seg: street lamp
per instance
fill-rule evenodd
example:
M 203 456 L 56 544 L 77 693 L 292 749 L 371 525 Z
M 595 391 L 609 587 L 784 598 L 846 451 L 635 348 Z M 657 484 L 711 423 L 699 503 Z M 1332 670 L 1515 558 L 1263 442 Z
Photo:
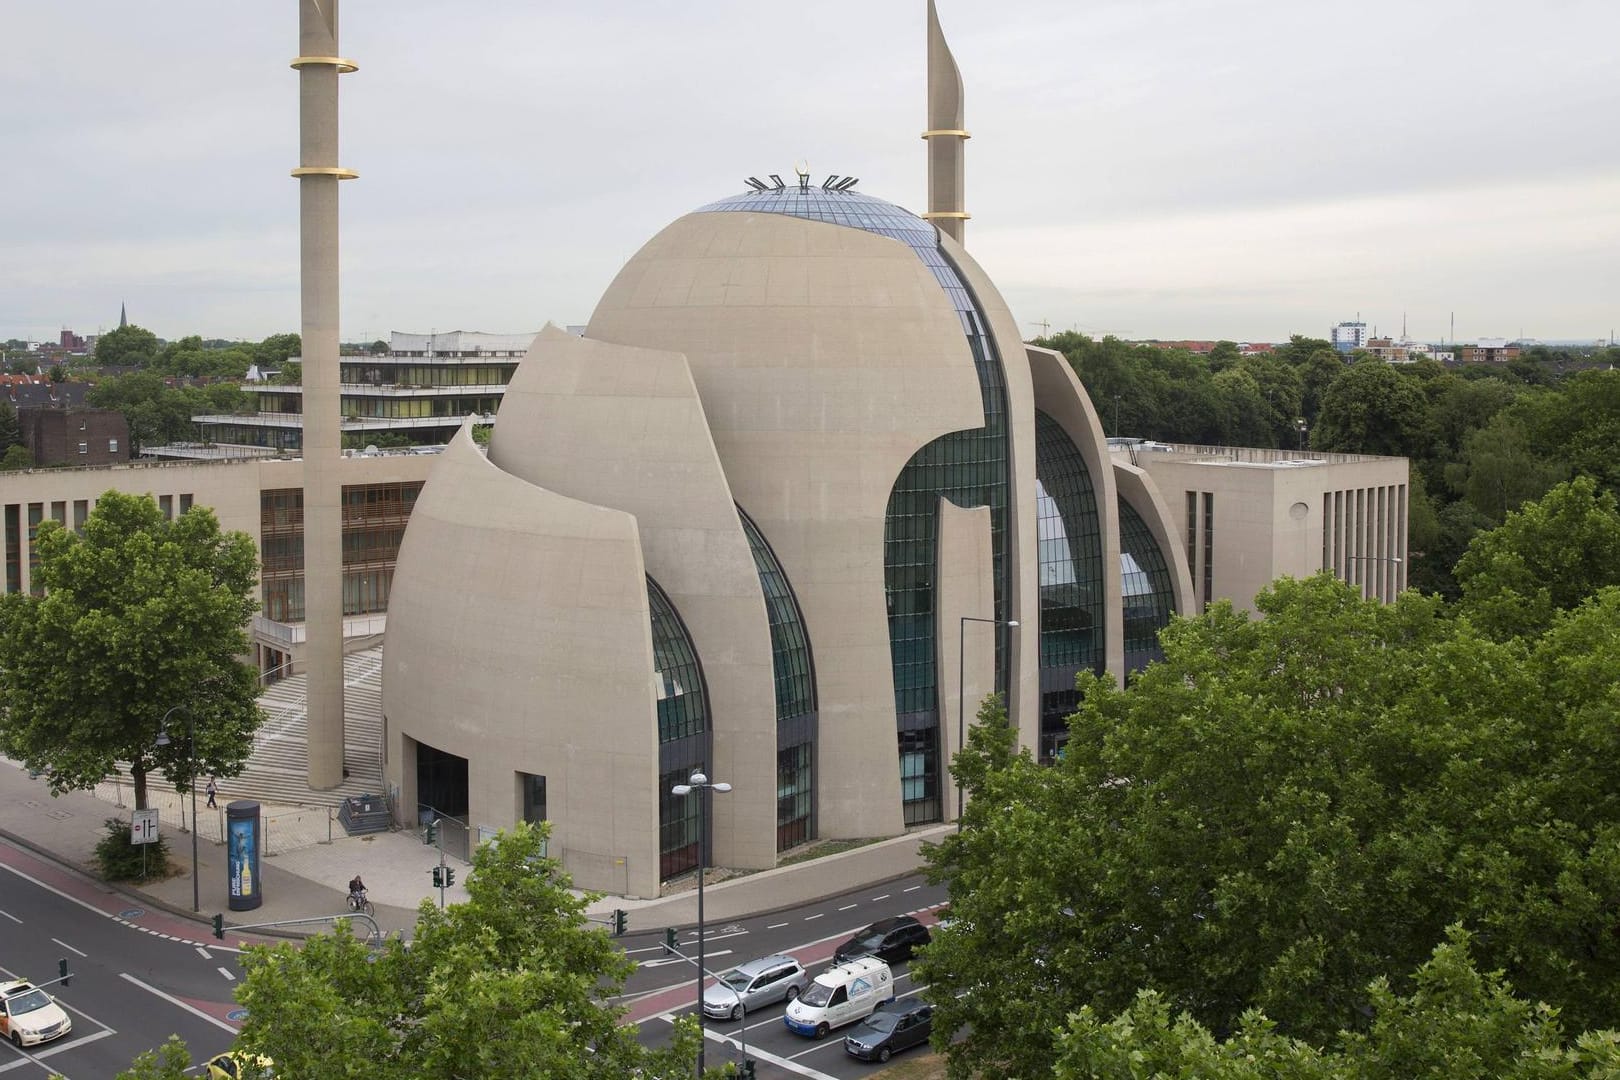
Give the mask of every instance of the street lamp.
M 176 711 L 185 710 L 187 717 L 188 751 L 192 823 L 191 833 L 194 896 L 193 913 L 200 912 L 200 892 L 198 860 L 196 789 L 196 765 L 194 719 L 190 711 L 183 705 L 176 705 L 166 711 L 160 721 L 160 730 L 156 742 L 157 747 L 165 747 L 171 744 L 166 728 L 168 718 Z
M 1299 438 L 1298 448 L 1302 454 L 1305 449 L 1305 442 L 1308 429 L 1307 421 L 1303 418 L 1296 419 L 1296 427 Z
M 973 621 L 1014 628 L 1020 625 L 1017 620 L 1002 621 L 992 618 L 962 616 L 959 625 L 959 671 L 958 716 L 959 724 L 957 753 L 961 753 L 965 743 L 965 626 L 968 621 Z M 963 797 L 963 788 L 959 774 L 956 777 L 958 833 L 962 832 Z
M 672 795 L 685 797 L 695 791 L 699 797 L 698 929 L 697 998 L 697 1016 L 701 1031 L 704 1022 L 703 997 L 706 967 L 705 960 L 704 879 L 707 862 L 708 792 L 729 793 L 732 785 L 725 782 L 713 782 L 701 771 L 693 771 L 688 783 L 675 785 L 671 790 Z M 705 1069 L 705 1038 L 700 1038 L 698 1050 L 697 1072 L 700 1077 Z

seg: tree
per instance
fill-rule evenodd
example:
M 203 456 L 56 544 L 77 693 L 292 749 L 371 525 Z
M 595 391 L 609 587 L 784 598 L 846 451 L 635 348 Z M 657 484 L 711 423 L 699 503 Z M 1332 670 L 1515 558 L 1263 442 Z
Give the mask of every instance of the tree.
M 1422 450 L 1428 417 L 1427 402 L 1418 384 L 1384 362 L 1369 358 L 1345 368 L 1324 392 L 1312 436 L 1312 446 L 1324 450 L 1412 457 Z
M 237 775 L 251 749 L 253 733 L 261 722 L 256 671 L 237 657 L 247 652 L 246 622 L 255 609 L 256 560 L 253 539 L 241 532 L 222 533 L 211 511 L 197 506 L 170 522 L 151 497 L 108 491 L 100 497 L 79 534 L 49 519 L 38 530 L 36 579 L 44 595 L 10 594 L 0 600 L 0 748 L 45 775 L 53 793 L 93 787 L 120 761 L 129 763 L 137 809 L 146 807 L 146 777 L 157 770 L 184 792 L 194 779 L 188 740 L 179 736 L 162 748 L 155 745 L 165 714 L 177 707 L 188 720 L 171 720 L 170 734 L 195 728 L 195 766 L 200 775 Z
M 34 467 L 33 456 L 26 446 L 15 444 L 8 448 L 0 458 L 0 471 L 15 471 Z
M 488 1076 L 580 1078 L 689 1075 L 697 1046 L 697 1027 L 689 1018 L 677 1024 L 673 1047 L 655 1052 L 640 1046 L 633 1029 L 619 1026 L 623 1009 L 600 1003 L 618 992 L 632 966 L 606 934 L 587 925 L 584 912 L 591 897 L 574 896 L 558 861 L 541 855 L 548 827 L 521 823 L 476 850 L 467 883 L 469 901 L 440 910 L 424 900 L 410 947 L 397 939 L 372 951 L 345 930 L 312 938 L 301 948 L 285 945 L 249 948 L 237 999 L 249 1011 L 238 1042 L 241 1049 L 271 1057 L 281 1075 L 403 1080 Z
M 188 1080 L 192 1077 L 190 1055 L 186 1045 L 177 1035 L 171 1035 L 162 1045 L 154 1049 L 143 1052 L 135 1059 L 130 1068 L 118 1074 L 117 1080 Z
M 262 368 L 280 369 L 290 358 L 301 355 L 301 339 L 298 333 L 284 333 L 269 336 L 254 347 L 255 362 Z
M 1388 606 L 1362 599 L 1353 588 L 1324 574 L 1306 581 L 1280 580 L 1258 597 L 1259 621 L 1221 604 L 1161 632 L 1165 660 L 1136 675 L 1126 689 L 1087 673 L 1078 680 L 1082 703 L 1060 762 L 1046 769 L 980 730 L 961 759 L 971 797 L 962 833 L 929 850 L 931 874 L 950 882 L 953 926 L 922 954 L 918 978 L 935 986 L 936 1030 L 969 1033 L 945 1049 L 952 1077 L 1036 1076 L 1055 1060 L 1054 1032 L 1082 1005 L 1105 1015 L 1126 1010 L 1145 987 L 1221 1037 L 1239 1028 L 1246 1012 L 1259 1008 L 1293 1035 L 1319 1045 L 1341 1030 L 1363 1030 L 1375 1002 L 1366 987 L 1381 976 L 1399 993 L 1454 922 L 1474 932 L 1483 963 L 1580 1026 L 1614 1026 L 1620 1006 L 1620 798 L 1607 776 L 1620 749 L 1613 702 L 1620 699 L 1620 589 L 1562 618 L 1533 651 L 1524 641 L 1492 642 L 1434 598 L 1408 592 Z
M 1414 993 L 1404 997 L 1392 992 L 1386 980 L 1375 980 L 1367 990 L 1374 1016 L 1367 1033 L 1341 1032 L 1336 1046 L 1324 1051 L 1283 1034 L 1259 1011 L 1246 1014 L 1232 1037 L 1222 1041 L 1185 1014 L 1174 1019 L 1163 995 L 1143 990 L 1128 1010 L 1106 1023 L 1088 1006 L 1072 1016 L 1060 1038 L 1061 1055 L 1052 1074 L 1059 1080 L 1134 1080 L 1139 1077 L 1198 1077 L 1202 1080 L 1405 1080 L 1422 1075 L 1453 1080 L 1596 1080 L 1620 1074 L 1620 1031 L 1582 1033 L 1572 1044 L 1564 1037 L 1555 1009 L 1518 998 L 1500 974 L 1480 974 L 1469 955 L 1470 935 L 1455 927 L 1413 977 Z
M 154 333 L 133 323 L 104 333 L 97 340 L 94 356 L 96 363 L 103 366 L 143 366 L 152 362 L 159 355 L 159 341 Z
M 1620 585 L 1620 514 L 1614 494 L 1599 490 L 1592 477 L 1580 477 L 1551 489 L 1546 496 L 1511 513 L 1500 527 L 1477 535 L 1457 564 L 1456 575 L 1462 591 L 1462 610 L 1494 637 L 1538 636 L 1550 626 L 1555 612 L 1573 609 L 1606 585 Z
M 0 400 L 0 453 L 21 443 L 21 435 L 18 417 L 15 407 L 8 400 Z

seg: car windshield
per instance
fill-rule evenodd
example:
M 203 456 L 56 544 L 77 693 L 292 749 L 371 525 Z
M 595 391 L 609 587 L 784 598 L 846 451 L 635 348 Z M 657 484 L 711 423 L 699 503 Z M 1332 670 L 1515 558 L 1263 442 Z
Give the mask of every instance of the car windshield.
M 741 991 L 747 989 L 751 981 L 751 977 L 734 969 L 720 976 L 720 983 L 735 991 Z
M 892 1013 L 879 1012 L 872 1015 L 866 1022 L 866 1026 L 877 1033 L 888 1034 L 894 1030 L 898 1017 Z
M 805 1005 L 815 1007 L 825 1007 L 829 1002 L 834 989 L 818 981 L 811 984 L 809 988 L 802 993 L 799 1000 Z
M 20 1016 L 43 1008 L 50 1004 L 50 1000 L 44 992 L 37 989 L 33 989 L 25 993 L 7 999 L 6 1003 L 7 1011 L 14 1016 Z

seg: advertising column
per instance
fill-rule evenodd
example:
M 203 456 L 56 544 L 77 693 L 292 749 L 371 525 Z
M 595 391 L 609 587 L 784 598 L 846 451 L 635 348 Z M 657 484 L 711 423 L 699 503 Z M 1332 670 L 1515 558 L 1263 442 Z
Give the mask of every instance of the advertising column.
M 240 800 L 229 803 L 226 808 L 228 860 L 228 906 L 233 912 L 257 909 L 263 902 L 259 855 L 261 821 L 258 801 Z

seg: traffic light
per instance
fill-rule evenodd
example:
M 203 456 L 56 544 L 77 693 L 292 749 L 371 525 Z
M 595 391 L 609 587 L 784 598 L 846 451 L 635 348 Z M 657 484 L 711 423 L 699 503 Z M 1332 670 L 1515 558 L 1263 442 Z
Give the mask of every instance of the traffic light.
M 614 936 L 623 936 L 627 931 L 627 912 L 623 909 L 615 909 L 613 912 L 613 919 L 612 924 Z
M 755 1070 L 756 1062 L 752 1059 L 745 1058 L 741 1064 L 738 1075 L 743 1080 L 756 1080 L 756 1072 Z
M 665 928 L 665 936 L 664 947 L 667 953 L 677 953 L 678 937 L 676 929 L 672 927 Z
M 64 988 L 70 986 L 70 975 L 68 962 L 64 957 L 59 962 L 60 983 Z
M 213 917 L 213 935 L 218 939 L 223 940 L 224 920 L 223 914 L 215 914 Z
M 425 828 L 423 838 L 423 843 L 430 846 L 434 845 L 437 841 L 439 833 L 440 823 L 438 819 L 434 818 L 428 822 Z
M 444 873 L 447 868 L 443 866 L 437 866 L 432 867 L 432 883 L 434 887 L 442 888 L 446 885 Z
M 454 867 L 448 865 L 444 867 L 444 883 L 447 888 L 455 884 L 455 871 Z

